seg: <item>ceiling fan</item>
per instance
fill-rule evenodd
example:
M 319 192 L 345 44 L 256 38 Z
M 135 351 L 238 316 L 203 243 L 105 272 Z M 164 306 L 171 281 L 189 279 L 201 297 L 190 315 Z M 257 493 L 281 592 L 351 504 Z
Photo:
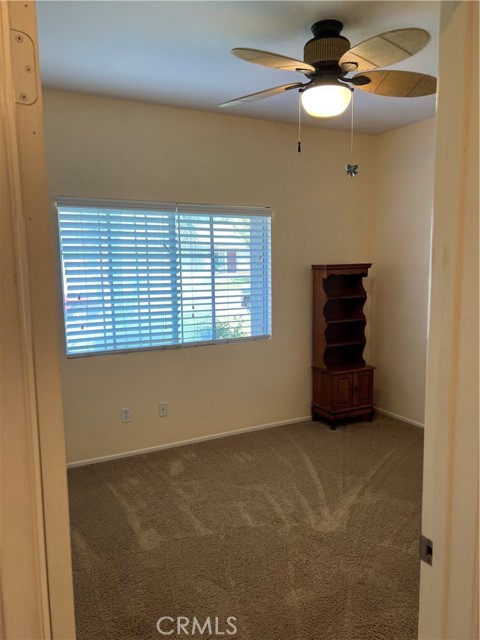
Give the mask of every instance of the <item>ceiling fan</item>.
M 275 87 L 231 100 L 219 106 L 226 107 L 262 99 L 294 89 L 300 90 L 303 108 L 311 115 L 317 117 L 329 117 L 341 114 L 349 105 L 354 88 L 379 95 L 395 97 L 419 97 L 436 93 L 436 78 L 422 73 L 394 70 L 385 70 L 381 68 L 401 61 L 417 53 L 430 41 L 429 32 L 419 28 L 405 28 L 386 32 L 368 39 L 351 48 L 349 40 L 340 34 L 344 24 L 337 20 L 329 19 L 316 22 L 312 27 L 313 38 L 304 45 L 303 61 L 266 51 L 248 48 L 233 48 L 232 53 L 243 60 L 272 68 L 301 72 L 307 77 L 308 83 L 296 82 Z

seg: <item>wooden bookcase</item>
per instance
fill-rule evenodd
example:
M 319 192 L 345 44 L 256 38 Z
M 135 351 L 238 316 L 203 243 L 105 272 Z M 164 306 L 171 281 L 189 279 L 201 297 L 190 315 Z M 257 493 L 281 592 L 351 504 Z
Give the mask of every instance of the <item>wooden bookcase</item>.
M 367 276 L 371 264 L 339 264 L 335 265 L 313 265 L 313 354 L 312 363 L 313 387 L 312 420 L 324 419 L 334 429 L 338 421 L 366 418 L 371 421 L 374 414 L 373 401 L 373 379 L 374 367 L 365 363 L 363 353 L 366 343 L 365 332 L 366 320 L 363 310 L 367 297 L 363 284 L 363 278 Z

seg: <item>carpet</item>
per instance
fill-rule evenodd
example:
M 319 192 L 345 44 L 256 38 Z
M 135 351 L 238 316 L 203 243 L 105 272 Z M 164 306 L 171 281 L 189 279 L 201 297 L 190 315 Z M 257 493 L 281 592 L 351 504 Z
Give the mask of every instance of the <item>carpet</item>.
M 422 429 L 380 415 L 371 423 L 344 424 L 333 431 L 321 423 L 304 422 L 68 470 L 77 634 L 78 640 L 102 640 L 178 638 L 234 638 L 238 640 L 412 640 L 417 637 L 419 582 L 418 540 L 420 532 L 423 441 Z

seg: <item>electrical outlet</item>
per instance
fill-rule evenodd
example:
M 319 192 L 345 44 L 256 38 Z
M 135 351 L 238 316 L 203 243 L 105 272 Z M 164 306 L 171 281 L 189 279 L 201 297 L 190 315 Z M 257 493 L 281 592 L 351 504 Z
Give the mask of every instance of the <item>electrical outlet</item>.
M 167 417 L 168 415 L 168 403 L 160 403 L 159 406 L 159 416 L 162 417 Z
M 130 407 L 126 407 L 121 409 L 121 422 L 124 423 L 130 423 L 131 421 L 131 411 Z

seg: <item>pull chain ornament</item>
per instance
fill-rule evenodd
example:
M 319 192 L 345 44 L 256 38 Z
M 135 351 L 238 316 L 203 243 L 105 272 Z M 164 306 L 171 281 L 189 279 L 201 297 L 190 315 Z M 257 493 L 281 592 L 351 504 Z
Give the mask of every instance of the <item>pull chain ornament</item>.
M 354 91 L 355 90 L 351 89 L 352 93 L 351 108 L 351 129 L 350 152 L 350 163 L 347 162 L 345 172 L 347 176 L 354 177 L 358 175 L 358 164 L 353 164 L 353 142 L 354 120 Z

